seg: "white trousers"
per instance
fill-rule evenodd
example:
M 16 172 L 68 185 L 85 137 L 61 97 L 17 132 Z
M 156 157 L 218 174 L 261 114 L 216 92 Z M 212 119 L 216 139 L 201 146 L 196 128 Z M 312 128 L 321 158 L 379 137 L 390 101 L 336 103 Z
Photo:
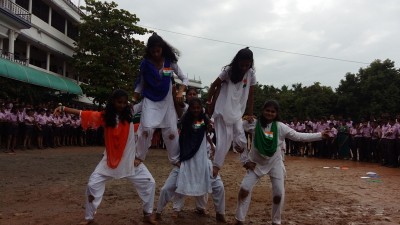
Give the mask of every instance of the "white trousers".
M 214 125 L 216 133 L 216 147 L 213 165 L 219 168 L 222 168 L 226 155 L 228 152 L 232 142 L 234 148 L 237 146 L 241 148 L 247 148 L 247 142 L 241 119 L 234 123 L 230 125 L 226 124 L 222 117 L 215 117 L 214 120 Z
M 145 165 L 142 163 L 137 167 L 135 167 L 135 175 L 126 177 L 133 185 L 138 193 L 139 196 L 143 202 L 143 212 L 146 214 L 151 214 L 153 211 L 155 191 L 155 181 L 151 174 Z M 85 220 L 93 220 L 97 209 L 101 202 L 105 189 L 105 182 L 114 178 L 103 175 L 95 172 L 91 174 L 86 191 L 86 199 Z
M 240 186 L 239 197 L 237 203 L 236 215 L 235 218 L 239 221 L 244 222 L 247 214 L 251 199 L 252 190 L 256 183 L 260 180 L 262 176 L 260 177 L 255 174 L 253 170 L 248 170 L 247 173 L 243 179 Z M 282 177 L 275 177 L 269 176 L 272 184 L 272 195 L 273 199 L 272 210 L 272 223 L 277 224 L 281 224 L 281 214 L 283 209 L 284 201 L 284 176 L 282 172 Z M 241 192 L 243 190 L 248 192 L 247 196 L 245 196 L 240 200 Z
M 173 164 L 177 163 L 179 160 L 179 136 L 177 128 L 161 128 L 162 133 L 162 137 L 167 149 L 169 161 Z M 156 128 L 148 128 L 139 126 L 138 131 L 138 139 L 136 143 L 136 155 L 139 159 L 144 160 L 151 145 L 151 143 L 155 129 Z M 172 140 L 170 139 L 170 135 L 174 136 Z M 145 132 L 148 135 L 144 135 Z
M 175 166 L 174 166 L 163 186 L 160 191 L 160 194 L 157 207 L 157 213 L 162 213 L 165 207 L 172 199 L 175 195 L 175 191 L 177 187 L 176 185 L 178 176 L 179 174 L 179 167 Z
M 160 195 L 157 207 L 157 213 L 162 213 L 165 207 L 169 202 L 173 200 L 173 207 L 174 211 L 181 211 L 184 205 L 185 197 L 184 195 L 179 194 L 175 192 L 176 188 L 176 184 L 179 173 L 179 168 L 175 166 L 170 173 L 168 177 L 160 191 Z M 216 212 L 220 214 L 225 214 L 225 195 L 224 186 L 221 178 L 218 174 L 217 178 L 211 179 L 212 191 L 212 196 Z M 208 198 L 208 194 L 201 196 L 195 196 L 196 202 L 196 207 L 201 209 L 205 209 L 207 204 Z
M 225 215 L 225 194 L 224 185 L 220 176 L 218 174 L 216 178 L 211 178 L 211 183 L 212 191 L 211 195 L 213 200 L 214 206 L 216 213 Z M 184 206 L 185 198 L 185 196 L 180 194 L 176 194 L 174 198 L 173 207 L 174 211 L 181 211 Z M 195 201 L 197 210 L 198 209 L 206 209 L 208 200 L 208 194 L 206 194 L 202 196 L 195 196 Z

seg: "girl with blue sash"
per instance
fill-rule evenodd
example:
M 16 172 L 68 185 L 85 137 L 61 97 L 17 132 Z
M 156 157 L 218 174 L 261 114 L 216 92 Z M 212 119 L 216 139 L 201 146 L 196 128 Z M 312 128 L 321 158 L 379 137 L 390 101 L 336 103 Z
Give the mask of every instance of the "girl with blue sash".
M 187 87 L 188 80 L 179 67 L 177 63 L 179 54 L 177 50 L 172 47 L 159 36 L 155 32 L 148 40 L 144 58 L 140 66 L 140 72 L 137 79 L 133 101 L 136 102 L 141 94 L 143 96 L 142 111 L 138 132 L 137 151 L 136 158 L 143 161 L 151 144 L 152 137 L 156 128 L 161 128 L 162 136 L 168 151 L 168 156 L 171 163 L 175 165 L 179 160 L 179 150 L 177 120 L 177 113 L 174 104 L 174 95 L 176 94 L 176 100 L 178 103 L 183 102 L 183 93 Z M 175 73 L 182 82 L 178 92 L 174 93 L 173 84 L 173 77 Z

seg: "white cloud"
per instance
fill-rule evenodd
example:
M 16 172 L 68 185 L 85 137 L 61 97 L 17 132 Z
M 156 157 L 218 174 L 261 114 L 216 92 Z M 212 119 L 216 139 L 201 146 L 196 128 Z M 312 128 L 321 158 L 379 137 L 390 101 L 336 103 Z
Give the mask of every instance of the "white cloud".
M 141 19 L 140 24 L 161 29 L 251 46 L 336 58 L 365 62 L 369 63 L 376 59 L 384 59 L 388 58 L 399 63 L 400 35 L 400 5 L 397 0 L 376 1 L 372 0 L 282 0 L 278 1 L 268 0 L 251 0 L 247 1 L 235 0 L 212 0 L 196 1 L 174 0 L 165 1 L 149 0 L 144 1 L 134 0 L 116 0 L 119 6 L 137 15 Z M 285 84 L 290 86 L 294 83 L 301 83 L 305 85 L 310 85 L 316 82 L 336 88 L 347 72 L 356 73 L 359 68 L 368 65 L 295 55 L 255 48 L 251 48 L 254 52 L 258 81 L 263 84 L 273 85 L 279 87 Z M 230 62 L 238 50 L 245 46 L 217 42 L 156 30 L 163 38 L 181 51 L 182 56 L 179 62 L 182 69 L 192 78 L 201 76 L 204 85 L 209 85 L 217 76 L 220 72 L 222 67 Z M 148 36 L 140 38 L 146 40 Z

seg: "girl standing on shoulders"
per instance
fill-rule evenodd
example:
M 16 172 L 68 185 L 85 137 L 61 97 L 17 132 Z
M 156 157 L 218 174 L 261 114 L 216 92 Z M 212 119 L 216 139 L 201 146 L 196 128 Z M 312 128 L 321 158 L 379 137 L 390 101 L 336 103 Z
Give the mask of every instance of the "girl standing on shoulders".
M 241 155 L 241 160 L 247 170 L 247 172 L 241 183 L 238 197 L 236 213 L 236 224 L 240 225 L 244 223 L 250 203 L 252 190 L 255 184 L 265 175 L 269 175 L 272 185 L 272 195 L 273 199 L 272 210 L 272 225 L 281 224 L 281 216 L 284 200 L 284 178 L 286 171 L 282 160 L 281 147 L 285 141 L 285 138 L 295 141 L 307 142 L 320 140 L 327 137 L 326 131 L 319 133 L 300 133 L 281 122 L 279 114 L 280 110 L 278 102 L 271 100 L 265 103 L 263 109 L 262 113 L 259 118 L 256 125 L 253 143 L 252 147 L 250 151 L 244 151 Z
M 137 151 L 137 158 L 143 161 L 151 144 L 152 137 L 156 128 L 161 128 L 163 139 L 167 148 L 169 160 L 172 164 L 176 164 L 179 160 L 179 150 L 177 120 L 177 114 L 174 103 L 175 92 L 172 85 L 174 72 L 182 82 L 179 90 L 176 94 L 176 99 L 178 103 L 183 103 L 183 96 L 188 80 L 179 67 L 177 63 L 178 59 L 178 51 L 169 45 L 159 36 L 154 33 L 148 40 L 145 56 L 140 66 L 140 73 L 137 82 L 133 99 L 134 103 L 137 103 L 140 93 L 143 97 L 142 110 L 138 132 Z
M 112 179 L 127 178 L 134 186 L 143 202 L 144 223 L 157 224 L 152 214 L 154 201 L 155 189 L 155 181 L 145 165 L 135 158 L 136 151 L 135 146 L 134 126 L 132 122 L 132 113 L 128 103 L 128 93 L 122 90 L 115 90 L 108 101 L 104 112 L 87 111 L 83 111 L 62 106 L 56 107 L 55 114 L 57 115 L 64 112 L 70 114 L 81 115 L 81 127 L 86 130 L 89 126 L 97 128 L 103 126 L 105 131 L 104 136 L 106 149 L 105 150 L 104 156 L 90 177 L 86 191 L 85 221 L 80 224 L 88 224 L 93 223 L 96 210 L 101 202 L 105 189 L 105 182 Z
M 208 93 L 208 112 L 214 119 L 214 124 L 216 132 L 216 150 L 213 165 L 213 176 L 216 177 L 224 162 L 225 157 L 233 140 L 233 146 L 236 151 L 241 152 L 246 148 L 247 142 L 242 123 L 242 117 L 245 112 L 247 105 L 248 111 L 248 121 L 253 123 L 253 87 L 256 83 L 254 68 L 253 52 L 247 47 L 239 51 L 233 59 L 231 63 L 223 68 L 223 70 L 217 79 L 212 84 Z

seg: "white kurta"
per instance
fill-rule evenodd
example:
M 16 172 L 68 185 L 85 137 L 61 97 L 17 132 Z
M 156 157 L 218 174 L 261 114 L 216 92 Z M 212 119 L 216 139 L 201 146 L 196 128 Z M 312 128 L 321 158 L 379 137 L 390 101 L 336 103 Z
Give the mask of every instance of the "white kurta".
M 176 127 L 177 123 L 177 116 L 176 111 L 174 105 L 172 93 L 172 82 L 170 82 L 169 92 L 163 100 L 155 102 L 147 98 L 144 98 L 143 101 L 141 119 L 141 126 L 148 128 L 161 128 Z M 187 86 L 188 82 L 188 78 L 184 74 L 176 63 L 171 63 L 171 67 L 183 84 Z M 140 93 L 142 92 L 145 84 L 143 77 L 142 77 L 138 86 L 136 87 L 135 92 Z M 163 69 L 158 70 L 161 78 Z
M 284 166 L 281 151 L 282 148 L 285 143 L 285 138 L 295 141 L 306 142 L 310 142 L 320 140 L 322 140 L 321 133 L 301 133 L 297 132 L 293 129 L 286 125 L 280 122 L 277 122 L 278 130 L 278 140 L 277 149 L 274 155 L 270 157 L 264 156 L 259 153 L 254 144 L 255 139 L 253 142 L 252 147 L 249 152 L 245 151 L 241 154 L 241 162 L 244 163 L 248 161 L 256 162 L 256 167 L 254 171 L 258 176 L 262 176 L 268 174 L 274 177 L 280 177 L 281 174 L 269 174 L 272 168 L 278 168 L 280 167 L 284 169 Z M 270 131 L 271 127 L 271 123 L 264 128 L 264 132 L 266 131 Z M 273 170 L 278 172 L 281 170 Z M 254 132 L 253 135 L 254 138 Z
M 210 179 L 211 177 L 206 142 L 206 137 L 205 134 L 199 149 L 194 156 L 190 159 L 181 163 L 179 170 L 179 174 L 177 180 L 177 188 L 175 192 L 181 194 L 189 196 L 200 196 L 211 192 L 211 184 Z
M 121 160 L 118 165 L 115 169 L 110 168 L 107 164 L 107 154 L 105 150 L 104 155 L 104 156 L 97 166 L 94 172 L 103 175 L 112 177 L 116 179 L 131 176 L 135 174 L 134 164 L 136 148 L 134 132 L 134 127 L 133 123 L 130 123 L 129 133 L 127 142 L 122 156 Z
M 235 84 L 231 81 L 228 74 L 227 69 L 226 69 L 218 76 L 223 82 L 221 88 L 220 93 L 216 102 L 215 109 L 212 117 L 222 117 L 226 124 L 232 124 L 241 119 L 245 111 L 249 93 L 250 87 L 256 84 L 256 79 L 255 74 L 253 69 L 249 69 L 244 76 L 243 80 Z
M 217 143 L 215 155 L 213 163 L 217 168 L 222 168 L 226 155 L 233 140 L 233 147 L 246 148 L 247 142 L 243 128 L 242 121 L 242 117 L 245 111 L 247 103 L 250 87 L 256 84 L 255 74 L 253 69 L 249 69 L 244 76 L 243 80 L 235 84 L 230 80 L 228 72 L 229 69 L 225 69 L 218 77 L 223 81 L 219 95 L 216 103 L 214 112 L 212 117 L 214 118 Z

